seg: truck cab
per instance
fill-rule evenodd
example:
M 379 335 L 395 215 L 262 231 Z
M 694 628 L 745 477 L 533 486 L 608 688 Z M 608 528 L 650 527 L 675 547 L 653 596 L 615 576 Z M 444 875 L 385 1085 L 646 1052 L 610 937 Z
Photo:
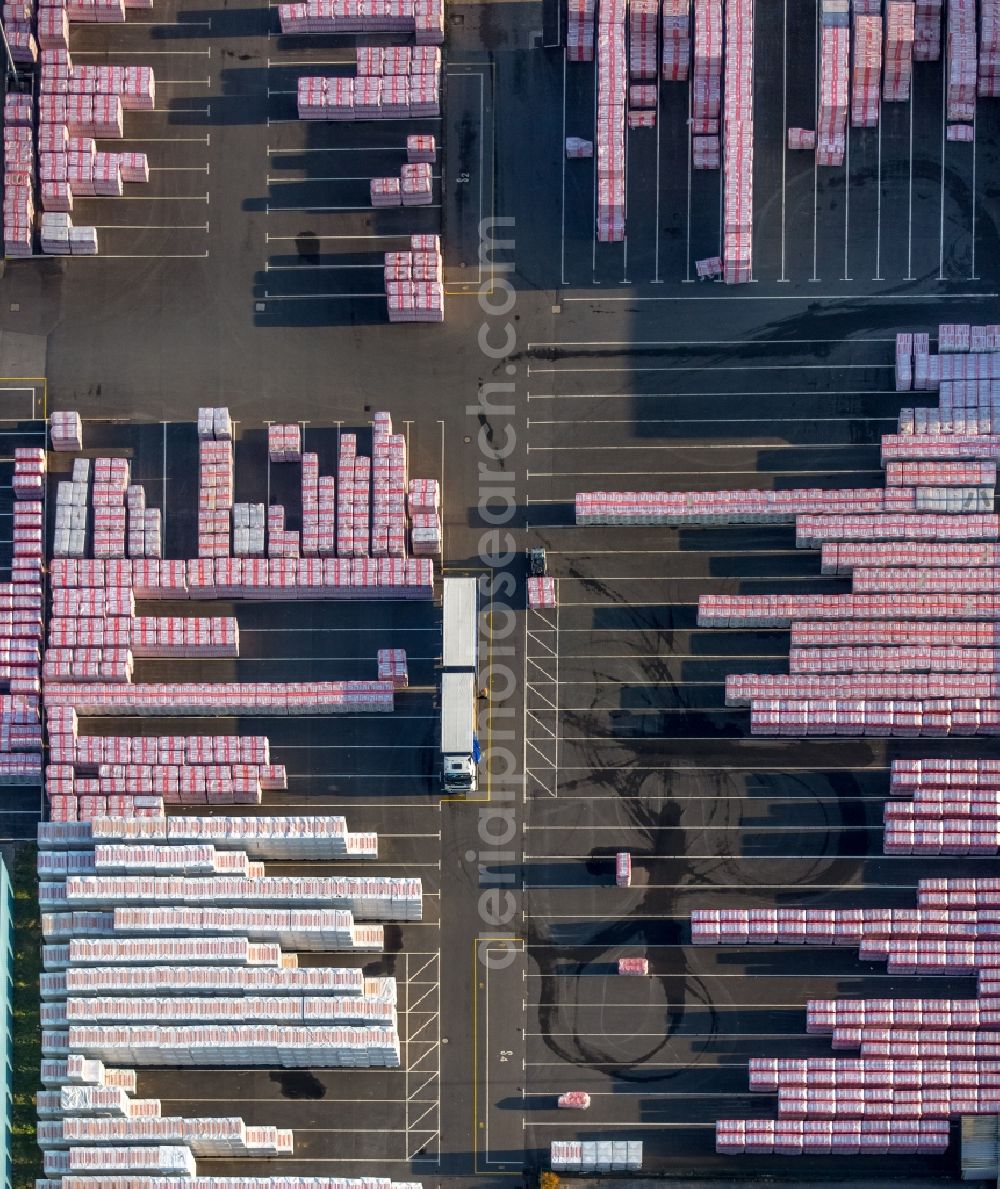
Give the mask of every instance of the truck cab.
M 471 756 L 461 755 L 444 756 L 442 762 L 442 779 L 444 787 L 449 793 L 460 795 L 476 791 L 478 786 L 478 767 Z

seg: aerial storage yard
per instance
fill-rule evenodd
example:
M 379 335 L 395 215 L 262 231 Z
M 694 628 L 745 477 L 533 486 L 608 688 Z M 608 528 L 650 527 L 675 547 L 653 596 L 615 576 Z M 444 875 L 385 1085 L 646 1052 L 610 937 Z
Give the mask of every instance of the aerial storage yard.
M 1000 1177 L 1000 289 L 1000 0 L 307 0 L 214 7 L 187 0 L 8 0 L 3 7 L 3 267 L 0 300 L 0 939 L 4 956 L 5 1182 L 17 1189 L 372 1189 L 661 1179 L 672 1184 L 929 1184 Z

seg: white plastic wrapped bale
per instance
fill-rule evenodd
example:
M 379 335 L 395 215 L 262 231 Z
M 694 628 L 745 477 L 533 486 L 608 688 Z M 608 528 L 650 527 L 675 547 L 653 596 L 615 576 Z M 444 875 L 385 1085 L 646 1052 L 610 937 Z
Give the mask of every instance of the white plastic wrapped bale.
M 550 1149 L 550 1164 L 553 1171 L 581 1171 L 585 1172 L 604 1171 L 640 1171 L 642 1166 L 642 1141 L 597 1140 L 593 1141 L 552 1141 Z
M 301 426 L 297 423 L 272 424 L 268 428 L 268 454 L 270 462 L 297 462 L 302 460 L 302 437 Z
M 71 1172 L 149 1172 L 182 1177 L 195 1177 L 197 1170 L 195 1159 L 189 1147 L 179 1146 L 114 1147 L 101 1145 L 90 1147 L 72 1147 L 68 1149 L 68 1167 Z
M 195 1066 L 279 1066 L 285 1068 L 397 1068 L 399 1064 L 399 1038 L 395 1029 L 372 1027 L 300 1026 L 265 1025 L 251 1026 L 207 1024 L 171 1027 L 77 1025 L 69 1028 L 69 1043 L 73 1050 L 113 1063 L 126 1063 L 136 1066 L 162 1065 Z
M 250 995 L 232 997 L 217 995 L 202 997 L 176 996 L 92 996 L 68 998 L 65 1005 L 66 1019 L 71 1024 L 200 1024 L 213 1023 L 236 1024 L 258 1022 L 290 1024 L 329 1023 L 387 1027 L 396 1027 L 396 1012 L 394 1004 L 385 999 L 373 999 L 363 996 L 312 995 L 306 996 L 291 994 L 265 996 Z
M 528 606 L 533 609 L 553 608 L 557 605 L 556 588 L 556 580 L 552 577 L 529 577 L 527 581 Z
M 401 188 L 400 179 L 396 177 L 377 177 L 370 180 L 370 203 L 373 208 L 386 208 L 401 206 Z
M 433 514 L 419 513 L 411 516 L 411 548 L 414 556 L 436 556 L 441 554 L 443 544 L 442 526 L 440 516 Z
M 431 165 L 427 163 L 408 164 L 402 165 L 400 180 L 400 190 L 402 205 L 407 206 L 429 205 L 433 202 L 432 185 L 432 172 Z
M 42 883 L 39 889 L 39 904 L 48 909 L 65 903 L 72 909 L 118 907 L 128 905 L 169 906 L 178 904 L 219 907 L 227 905 L 263 906 L 270 904 L 342 908 L 360 919 L 419 920 L 422 914 L 422 881 L 403 877 L 353 877 L 264 876 L 255 879 L 236 876 L 133 876 L 69 875 L 64 884 Z
M 600 0 L 598 7 L 597 66 L 597 122 L 595 139 L 597 168 L 597 239 L 602 242 L 621 242 L 625 236 L 625 112 L 628 66 L 625 23 L 626 5 L 623 0 Z
M 212 1117 L 192 1119 L 168 1116 L 156 1118 L 69 1118 L 59 1121 L 52 1145 L 58 1147 L 91 1144 L 131 1145 L 156 1143 L 188 1146 L 196 1157 L 214 1157 L 277 1154 L 281 1143 L 276 1128 L 248 1128 L 243 1119 L 236 1117 Z
M 568 61 L 581 62 L 593 61 L 594 56 L 594 28 L 596 5 L 594 0 L 568 0 L 566 34 L 566 56 Z
M 961 121 L 974 120 L 977 84 L 976 5 L 974 0 L 950 0 L 947 7 L 946 80 L 946 112 L 948 120 Z
M 260 858 L 301 858 L 332 859 L 346 855 L 348 835 L 345 818 L 331 816 L 275 817 L 241 817 L 207 816 L 179 816 L 166 819 L 101 819 L 91 824 L 91 836 L 94 841 L 128 841 L 162 840 L 184 845 L 209 843 L 218 849 L 235 849 Z
M 912 61 L 915 31 L 915 12 L 912 0 L 887 0 L 885 20 L 885 52 L 883 90 L 883 99 L 887 102 L 904 102 L 909 101 L 912 71 Z
M 662 0 L 662 35 L 661 76 L 664 81 L 686 81 L 689 73 L 691 53 L 690 0 Z
M 916 0 L 915 8 L 914 39 L 912 55 L 914 61 L 939 61 L 941 51 L 941 33 L 943 0 Z M 986 20 L 987 10 L 984 6 L 983 11 L 984 21 Z
M 200 995 L 217 994 L 300 995 L 304 993 L 361 996 L 365 990 L 365 980 L 360 969 L 327 967 L 290 968 L 258 966 L 190 966 L 180 964 L 171 966 L 73 967 L 64 974 L 66 990 L 76 996 L 111 994 L 128 996 L 155 995 Z M 396 1001 L 394 988 L 390 1000 Z
M 341 950 L 367 949 L 382 950 L 384 943 L 384 931 L 379 925 L 356 926 L 351 912 L 336 909 L 292 910 L 281 908 L 258 909 L 220 908 L 161 908 L 119 908 L 112 916 L 112 925 L 103 935 L 107 936 L 113 931 L 118 937 L 163 935 L 196 936 L 205 934 L 234 935 L 296 949 L 320 949 L 332 947 Z
M 436 159 L 436 146 L 435 137 L 430 134 L 409 134 L 406 141 L 407 161 L 411 163 L 419 163 L 423 162 L 434 163 Z
M 753 104 L 754 81 L 753 77 L 754 43 L 752 0 L 726 0 L 725 17 L 725 73 L 723 145 L 723 192 L 724 214 L 722 251 L 723 281 L 727 284 L 740 284 L 752 281 L 753 188 L 753 149 L 754 137 Z
M 858 14 L 853 19 L 853 37 L 851 115 L 851 127 L 877 127 L 880 108 L 880 88 L 882 64 L 882 19 L 880 15 Z
M 108 1176 L 101 1178 L 66 1176 L 59 1182 L 36 1181 L 36 1189 L 276 1189 L 276 1178 L 243 1176 L 238 1178 L 212 1177 L 182 1179 Z M 293 1177 L 288 1176 L 280 1178 L 280 1189 L 422 1189 L 421 1183 L 395 1182 L 383 1177 L 350 1178 Z
M 593 157 L 594 146 L 593 141 L 587 140 L 577 137 L 567 137 L 565 143 L 565 150 L 567 159 L 588 159 Z
M 74 938 L 65 949 L 65 956 L 48 952 L 44 954 L 46 968 L 52 970 L 61 957 L 67 966 L 154 966 L 166 963 L 197 966 L 220 964 L 232 965 L 234 969 L 247 968 L 281 969 L 288 955 L 284 955 L 277 943 L 262 943 L 238 936 L 224 937 L 178 938 L 135 938 L 123 937 L 102 939 Z M 54 951 L 57 947 L 45 946 L 45 951 Z
M 83 449 L 82 422 L 79 412 L 67 411 L 53 411 L 49 417 L 50 444 L 53 451 L 78 451 Z
M 634 80 L 656 79 L 658 74 L 657 43 L 659 12 L 659 0 L 630 0 L 629 9 L 629 68 L 630 78 Z
M 835 167 L 843 165 L 846 145 L 846 123 L 849 99 L 849 65 L 850 27 L 841 23 L 822 23 L 821 28 L 820 96 L 817 120 L 816 161 L 818 166 Z

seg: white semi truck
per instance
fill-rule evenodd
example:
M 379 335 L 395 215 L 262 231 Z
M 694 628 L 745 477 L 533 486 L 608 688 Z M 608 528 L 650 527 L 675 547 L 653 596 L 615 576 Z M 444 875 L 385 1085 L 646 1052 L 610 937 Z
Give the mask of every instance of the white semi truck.
M 445 791 L 453 795 L 465 795 L 477 790 L 480 749 L 477 734 L 479 606 L 478 580 L 472 577 L 446 577 L 443 581 L 443 644 L 441 692 L 441 736 L 442 782 Z

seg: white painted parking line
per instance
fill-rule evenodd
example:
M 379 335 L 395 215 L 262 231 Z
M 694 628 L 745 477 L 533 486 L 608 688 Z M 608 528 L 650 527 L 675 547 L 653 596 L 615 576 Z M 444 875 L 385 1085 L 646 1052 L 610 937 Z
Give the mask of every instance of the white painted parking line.
M 683 373 L 781 371 L 801 372 L 806 371 L 872 370 L 895 371 L 895 363 L 761 363 L 757 364 L 723 365 L 682 365 L 649 367 L 630 365 L 611 365 L 595 367 L 541 367 L 528 365 L 527 375 L 553 374 L 562 375 L 578 374 L 651 373 Z
M 875 276 L 873 280 L 877 282 L 884 280 L 881 274 L 881 217 L 882 197 L 881 193 L 882 177 L 882 158 L 883 114 L 880 109 L 878 121 L 877 158 L 877 174 L 876 178 L 877 192 L 876 258 Z
M 380 153 L 406 155 L 406 146 L 379 146 L 333 146 L 329 147 L 309 146 L 298 148 L 267 148 L 268 156 L 290 155 L 303 156 L 321 153 L 352 152 L 376 152 Z
M 382 233 L 380 234 L 339 235 L 313 235 L 308 238 L 320 241 L 361 240 L 375 240 L 410 239 L 410 233 Z M 266 233 L 265 238 L 266 242 L 297 242 L 301 237 L 297 235 L 274 235 Z
M 945 179 L 946 157 L 947 75 L 947 70 L 942 70 L 941 125 L 940 151 L 941 155 L 940 168 L 940 202 L 939 225 L 939 264 L 938 281 L 944 281 L 944 234 L 945 212 Z
M 280 301 L 315 300 L 337 300 L 374 299 L 378 298 L 384 300 L 386 295 L 383 291 L 378 293 L 330 293 L 295 295 L 273 295 L 265 294 L 263 298 L 257 299 L 271 302 Z
M 741 443 L 732 442 L 690 443 L 685 442 L 671 443 L 653 443 L 640 446 L 616 446 L 612 448 L 621 452 L 648 451 L 698 450 L 749 450 L 758 451 L 764 448 L 769 450 L 784 449 L 791 450 L 846 449 L 854 451 L 858 450 L 858 444 L 850 442 L 840 443 L 808 443 L 768 442 L 759 440 Z M 535 453 L 554 452 L 591 452 L 596 448 L 592 445 L 528 447 L 526 451 Z M 612 449 L 603 445 L 600 450 Z M 733 527 L 730 525 L 720 525 L 717 527 Z M 872 445 L 877 448 L 877 442 Z
M 71 259 L 75 262 L 79 260 L 138 259 L 202 259 L 210 256 L 207 249 L 201 253 L 167 253 L 110 253 L 102 252 L 98 255 L 87 256 L 60 257 L 67 261 Z
M 118 51 L 105 49 L 90 51 L 79 50 L 74 48 L 72 52 L 72 57 L 95 56 L 105 57 L 116 56 L 124 56 L 134 59 L 149 56 L 202 56 L 211 57 L 211 49 L 171 50 L 148 50 L 144 49 L 122 50 Z M 157 79 L 157 84 L 161 80 Z M 133 24 L 130 20 L 129 25 Z
M 210 145 L 210 134 L 207 134 L 203 137 L 147 137 L 139 136 L 125 137 L 118 141 L 119 144 L 130 143 L 168 143 L 172 144 L 183 143 L 194 143 Z
M 787 64 L 788 0 L 783 0 L 782 49 L 782 119 L 781 124 L 782 146 L 781 193 L 781 258 L 779 283 L 786 283 L 788 279 L 786 275 L 786 187 L 787 165 L 787 130 L 788 126 L 787 111 Z
M 905 281 L 914 281 L 912 265 L 913 195 L 913 146 L 915 91 L 916 79 L 919 73 L 911 70 L 911 81 L 909 107 L 908 147 L 908 217 L 907 240 L 907 267 Z
M 371 174 L 364 175 L 340 176 L 318 176 L 306 175 L 299 177 L 291 177 L 285 176 L 277 177 L 267 176 L 265 182 L 269 185 L 341 182 L 370 182 Z M 432 180 L 438 182 L 442 180 L 442 174 L 432 174 Z
M 265 265 L 265 272 L 294 271 L 327 271 L 376 269 L 382 271 L 384 267 L 382 263 L 364 264 L 309 264 L 287 265 L 274 265 L 266 260 Z
M 845 197 L 844 236 L 844 252 L 842 281 L 848 282 L 853 279 L 849 276 L 848 257 L 849 232 L 850 198 L 850 167 L 851 133 L 850 120 L 848 119 L 845 135 L 845 160 L 844 175 Z
M 977 129 L 976 112 L 974 107 L 972 122 L 973 133 L 972 144 L 972 170 L 971 203 L 971 246 L 970 279 L 975 280 L 981 279 L 976 275 L 976 222 L 977 200 L 976 186 L 977 182 L 977 158 L 976 137 Z
M 598 284 L 596 272 L 597 232 L 597 201 L 598 177 L 596 147 L 595 143 L 595 153 L 593 160 L 593 199 L 592 222 L 592 284 Z M 598 83 L 595 70 L 594 81 L 593 115 L 594 127 L 594 137 L 596 142 L 597 135 Z
M 560 218 L 560 283 L 563 288 L 566 284 L 565 265 L 566 186 L 566 139 L 567 117 L 567 52 L 564 47 L 562 66 L 562 139 L 559 149 L 561 160 L 561 195 Z
M 198 195 L 179 196 L 165 195 L 158 195 L 88 196 L 85 201 L 90 202 L 101 201 L 112 201 L 116 203 L 124 201 L 194 201 L 207 204 L 209 200 L 209 193 Z
M 332 212 L 336 213 L 357 212 L 366 212 L 371 213 L 378 209 L 371 206 L 319 205 L 314 204 L 282 206 L 274 206 L 268 203 L 264 212 L 269 215 L 276 213 L 317 213 Z M 406 208 L 424 210 L 441 209 L 441 203 L 423 205 L 419 208 Z
M 754 396 L 758 394 L 737 390 L 733 391 L 628 392 L 568 393 L 547 393 L 527 392 L 527 401 L 554 400 L 582 400 L 633 401 L 647 399 L 676 399 L 697 398 L 705 400 L 717 397 L 728 398 Z M 830 395 L 845 396 L 880 397 L 897 396 L 892 390 L 875 389 L 871 390 L 838 390 Z M 802 397 L 815 397 L 822 394 L 818 389 L 804 391 L 784 390 L 780 393 L 782 399 Z M 801 418 L 785 418 L 784 420 L 794 420 L 801 423 Z M 544 423 L 532 418 L 529 424 Z M 628 424 L 635 424 L 634 419 L 628 419 Z M 288 236 L 287 239 L 297 239 L 297 236 Z
M 550 348 L 581 347 L 591 348 L 620 346 L 628 348 L 631 353 L 642 347 L 687 347 L 695 350 L 709 346 L 733 346 L 746 348 L 750 342 L 757 351 L 773 348 L 781 350 L 791 345 L 849 344 L 853 347 L 866 344 L 895 344 L 895 338 L 870 337 L 860 340 L 856 338 L 840 338 L 811 337 L 807 338 L 785 338 L 755 342 L 746 338 L 728 339 L 668 340 L 571 340 L 529 341 L 526 346 L 528 351 Z
M 163 224 L 140 224 L 136 225 L 124 224 L 113 224 L 109 225 L 93 224 L 99 230 L 105 231 L 128 230 L 190 230 L 205 233 L 209 232 L 209 223 L 192 225 Z
M 848 301 L 930 301 L 936 303 L 1000 298 L 1000 292 L 992 291 L 952 293 L 944 291 L 929 293 L 844 293 L 817 294 L 810 292 L 808 296 L 789 294 L 744 294 L 725 286 L 719 286 L 727 292 L 707 295 L 649 296 L 638 295 L 618 296 L 604 294 L 585 296 L 568 296 L 563 298 L 563 302 L 584 302 L 596 305 L 608 303 L 643 302 L 739 301 L 795 301 L 805 305 L 820 301 L 839 302 Z
M 814 128 L 819 130 L 820 62 L 820 41 L 821 37 L 819 15 L 819 0 L 814 0 L 814 26 L 815 30 L 814 41 Z M 815 151 L 813 155 L 814 169 L 814 202 L 813 253 L 811 282 L 820 282 L 817 271 L 818 255 L 818 167 Z M 782 135 L 788 135 L 784 129 Z

